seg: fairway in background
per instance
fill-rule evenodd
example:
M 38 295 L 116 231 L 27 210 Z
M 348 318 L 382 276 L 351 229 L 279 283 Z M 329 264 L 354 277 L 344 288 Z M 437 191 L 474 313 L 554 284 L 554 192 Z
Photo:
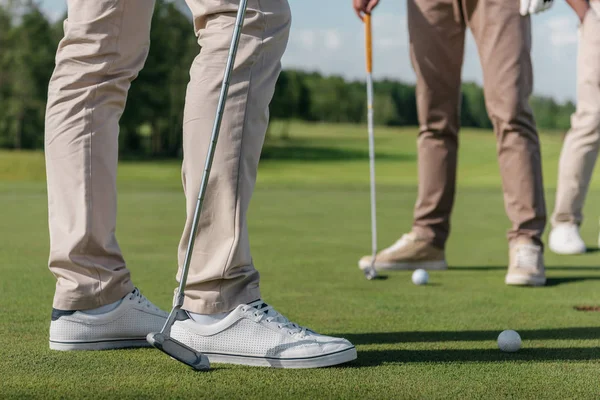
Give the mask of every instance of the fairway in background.
M 197 374 L 154 350 L 112 351 L 93 353 L 60 353 L 48 351 L 48 330 L 54 281 L 46 267 L 48 255 L 47 214 L 42 153 L 0 153 L 0 278 L 0 398 L 42 397 L 47 398 L 326 398 L 600 398 L 597 382 L 600 359 L 600 312 L 576 312 L 575 305 L 600 305 L 600 252 L 576 257 L 558 257 L 546 251 L 549 286 L 535 289 L 506 287 L 503 282 L 508 256 L 505 234 L 510 224 L 505 216 L 493 133 L 465 130 L 461 135 L 459 186 L 447 253 L 450 271 L 431 273 L 428 286 L 413 285 L 410 272 L 389 273 L 387 280 L 368 282 L 357 267 L 358 258 L 370 252 L 368 143 L 364 126 L 291 124 L 287 138 L 281 138 L 282 125 L 273 124 L 263 158 L 249 222 L 254 261 L 261 272 L 264 298 L 287 316 L 320 332 L 346 336 L 358 346 L 359 360 L 345 367 L 305 371 L 258 369 L 217 365 L 211 373 Z M 117 234 L 136 283 L 156 304 L 167 310 L 172 302 L 177 246 L 184 222 L 184 204 L 178 160 L 154 162 L 123 162 L 119 171 L 119 210 Z M 415 129 L 376 129 L 379 233 L 381 246 L 390 244 L 410 228 L 416 192 Z M 548 207 L 552 211 L 560 135 L 548 134 L 542 136 Z M 582 235 L 589 245 L 595 246 L 600 212 L 600 177 L 595 176 L 586 206 Z M 497 335 L 506 328 L 520 332 L 524 347 L 516 354 L 504 354 L 497 349 Z

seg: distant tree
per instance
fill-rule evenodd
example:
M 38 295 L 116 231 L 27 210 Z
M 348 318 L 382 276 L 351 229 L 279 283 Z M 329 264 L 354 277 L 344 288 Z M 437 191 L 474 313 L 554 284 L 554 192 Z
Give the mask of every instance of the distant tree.
M 387 81 L 387 84 L 391 86 L 391 96 L 396 108 L 396 115 L 394 121 L 390 124 L 402 126 L 411 125 L 418 125 L 418 119 L 415 89 L 415 85 L 408 85 L 401 82 L 397 82 Z
M 20 5 L 19 24 L 13 24 L 6 34 L 5 41 L 8 45 L 2 55 L 4 75 L 4 90 L 8 90 L 8 95 L 3 99 L 4 117 L 0 125 L 4 128 L 3 137 L 5 146 L 16 148 L 43 148 L 43 136 L 45 107 L 47 96 L 47 87 L 54 65 L 54 51 L 56 45 L 53 39 L 53 31 L 49 22 L 34 2 L 28 2 Z
M 554 99 L 547 97 L 543 97 L 533 96 L 530 103 L 534 112 L 534 113 L 538 127 L 548 129 L 554 129 L 567 130 L 570 126 L 570 119 L 571 115 L 575 110 L 575 105 L 569 102 L 563 105 L 557 104 Z
M 130 90 L 127 107 L 121 121 L 120 155 L 175 157 L 181 155 L 184 100 L 189 77 L 189 67 L 200 50 L 193 32 L 189 10 L 183 0 L 157 0 L 152 24 L 150 52 L 144 68 Z M 0 0 L 0 148 L 43 148 L 44 117 L 48 82 L 53 69 L 56 47 L 63 34 L 61 22 L 50 23 L 33 0 Z M 295 70 L 286 70 L 280 76 L 270 108 L 272 119 L 287 121 L 283 129 L 284 136 L 289 130 L 289 123 L 294 120 L 353 123 L 364 123 L 366 119 L 366 88 L 364 82 L 347 80 L 340 76 L 324 76 L 320 73 Z M 418 125 L 415 85 L 389 80 L 375 81 L 375 123 L 388 126 Z M 530 100 L 539 128 L 565 131 L 569 128 L 571 115 L 576 106 L 569 102 L 562 104 L 549 97 L 534 97 Z M 485 97 L 482 88 L 474 83 L 464 83 L 460 100 L 462 126 L 490 129 L 492 125 L 486 111 Z
M 199 50 L 190 19 L 181 12 L 177 4 L 163 0 L 157 0 L 152 22 L 151 45 L 148 57 L 144 68 L 130 90 L 128 105 L 121 121 L 120 149 L 122 154 L 134 153 L 165 157 L 174 157 L 180 154 L 182 143 L 183 111 L 186 89 L 189 79 L 189 69 Z
M 8 57 L 9 59 L 9 51 L 12 47 L 9 41 L 9 35 L 12 28 L 12 22 L 8 11 L 2 6 L 0 6 L 0 147 L 11 147 L 12 141 L 9 136 L 8 103 L 11 92 L 9 85 L 10 79 Z
M 461 124 L 466 127 L 473 127 L 489 129 L 493 128 L 487 112 L 484 93 L 481 87 L 474 83 L 466 83 L 462 85 L 462 101 Z
M 289 134 L 289 124 L 294 120 L 308 119 L 310 111 L 310 93 L 305 83 L 303 74 L 298 71 L 291 70 L 289 71 L 282 71 L 276 85 L 275 93 L 271 104 L 270 111 L 271 118 L 286 122 L 283 129 L 282 135 L 286 138 Z

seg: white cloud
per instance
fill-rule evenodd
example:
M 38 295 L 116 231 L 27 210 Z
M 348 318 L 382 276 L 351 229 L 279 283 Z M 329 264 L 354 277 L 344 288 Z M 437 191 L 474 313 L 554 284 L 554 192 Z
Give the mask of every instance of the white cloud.
M 283 61 L 284 66 L 319 71 L 326 74 L 337 74 L 353 79 L 364 79 L 364 28 L 351 9 L 349 0 L 290 0 L 294 19 L 289 46 Z M 577 18 L 564 2 L 557 2 L 552 10 L 532 17 L 533 35 L 533 57 L 535 76 L 535 93 L 552 96 L 560 100 L 574 99 L 576 91 L 577 25 Z M 416 79 L 409 60 L 406 0 L 382 1 L 373 16 L 374 42 L 374 73 L 377 78 L 387 77 L 412 82 Z M 470 33 L 466 42 L 463 72 L 463 80 L 482 82 L 481 68 L 476 47 Z M 66 0 L 41 0 L 46 9 L 56 19 L 65 7 Z
M 315 41 L 316 35 L 315 31 L 305 29 L 299 31 L 291 38 L 291 42 L 297 45 L 301 48 L 305 50 L 312 51 L 314 50 L 316 39 Z
M 558 16 L 550 19 L 546 22 L 547 28 L 550 32 L 550 41 L 553 46 L 560 47 L 572 45 L 577 43 L 578 37 L 574 23 L 575 19 L 570 16 Z
M 348 24 L 332 27 L 327 25 L 311 27 L 313 21 L 295 19 L 295 23 L 292 28 L 290 44 L 283 61 L 284 66 L 290 68 L 299 68 L 319 71 L 325 74 L 333 74 L 342 75 L 351 79 L 364 79 L 365 71 L 364 48 L 365 42 L 363 25 L 352 15 L 348 15 Z M 399 12 L 393 13 L 377 13 L 373 15 L 374 72 L 377 78 L 389 77 L 406 81 L 414 81 L 414 75 L 410 63 L 408 47 L 408 32 L 406 18 Z M 345 5 L 343 10 L 350 10 Z
M 330 29 L 321 33 L 324 38 L 324 45 L 326 49 L 331 50 L 337 50 L 341 47 L 342 43 L 342 36 L 339 31 L 334 29 Z
M 535 76 L 535 85 L 534 90 L 536 94 L 550 96 L 562 101 L 569 99 L 575 100 L 576 94 L 577 48 L 578 37 L 577 32 L 577 17 L 564 5 L 559 3 L 556 7 L 559 12 L 561 6 L 565 12 L 561 13 L 557 12 L 551 13 L 533 21 L 533 49 L 532 54 Z
M 401 15 L 388 15 L 386 14 L 375 18 L 376 23 L 374 29 L 373 37 L 375 49 L 385 51 L 400 50 L 408 47 L 408 26 L 406 18 Z
M 341 32 L 335 29 L 319 29 L 315 30 L 307 29 L 301 29 L 296 31 L 295 31 L 290 40 L 292 46 L 296 46 L 303 50 L 310 52 L 319 52 L 323 50 L 335 51 L 341 48 L 344 39 Z

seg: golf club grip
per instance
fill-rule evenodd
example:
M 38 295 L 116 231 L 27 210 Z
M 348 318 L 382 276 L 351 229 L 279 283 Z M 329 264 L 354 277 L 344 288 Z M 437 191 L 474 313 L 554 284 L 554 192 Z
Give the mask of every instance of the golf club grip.
M 371 14 L 365 14 L 364 19 L 365 27 L 366 49 L 366 54 L 367 72 L 372 74 L 373 64 L 372 38 L 372 31 Z

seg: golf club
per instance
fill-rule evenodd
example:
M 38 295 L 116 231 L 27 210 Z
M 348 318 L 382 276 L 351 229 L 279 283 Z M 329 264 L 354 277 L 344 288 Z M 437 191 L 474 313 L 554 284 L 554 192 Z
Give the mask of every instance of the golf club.
M 179 361 L 197 370 L 207 370 L 211 367 L 208 358 L 204 355 L 170 337 L 171 328 L 181 311 L 184 301 L 184 293 L 200 218 L 216 148 L 228 94 L 230 82 L 239 44 L 247 7 L 247 0 L 241 0 L 238 8 L 236 21 L 223 81 L 210 143 L 198 196 L 190 235 L 175 304 L 161 332 L 148 334 L 147 341 L 153 346 Z
M 372 68 L 373 64 L 372 45 L 372 27 L 370 14 L 365 14 L 364 19 L 365 27 L 366 49 L 367 81 L 367 95 L 368 117 L 369 156 L 370 164 L 370 193 L 371 215 L 372 251 L 372 259 L 371 264 L 368 268 L 364 269 L 364 274 L 367 279 L 371 280 L 377 277 L 377 272 L 374 266 L 377 252 L 377 231 L 376 208 L 376 194 L 375 171 L 374 127 L 373 116 L 373 89 Z

